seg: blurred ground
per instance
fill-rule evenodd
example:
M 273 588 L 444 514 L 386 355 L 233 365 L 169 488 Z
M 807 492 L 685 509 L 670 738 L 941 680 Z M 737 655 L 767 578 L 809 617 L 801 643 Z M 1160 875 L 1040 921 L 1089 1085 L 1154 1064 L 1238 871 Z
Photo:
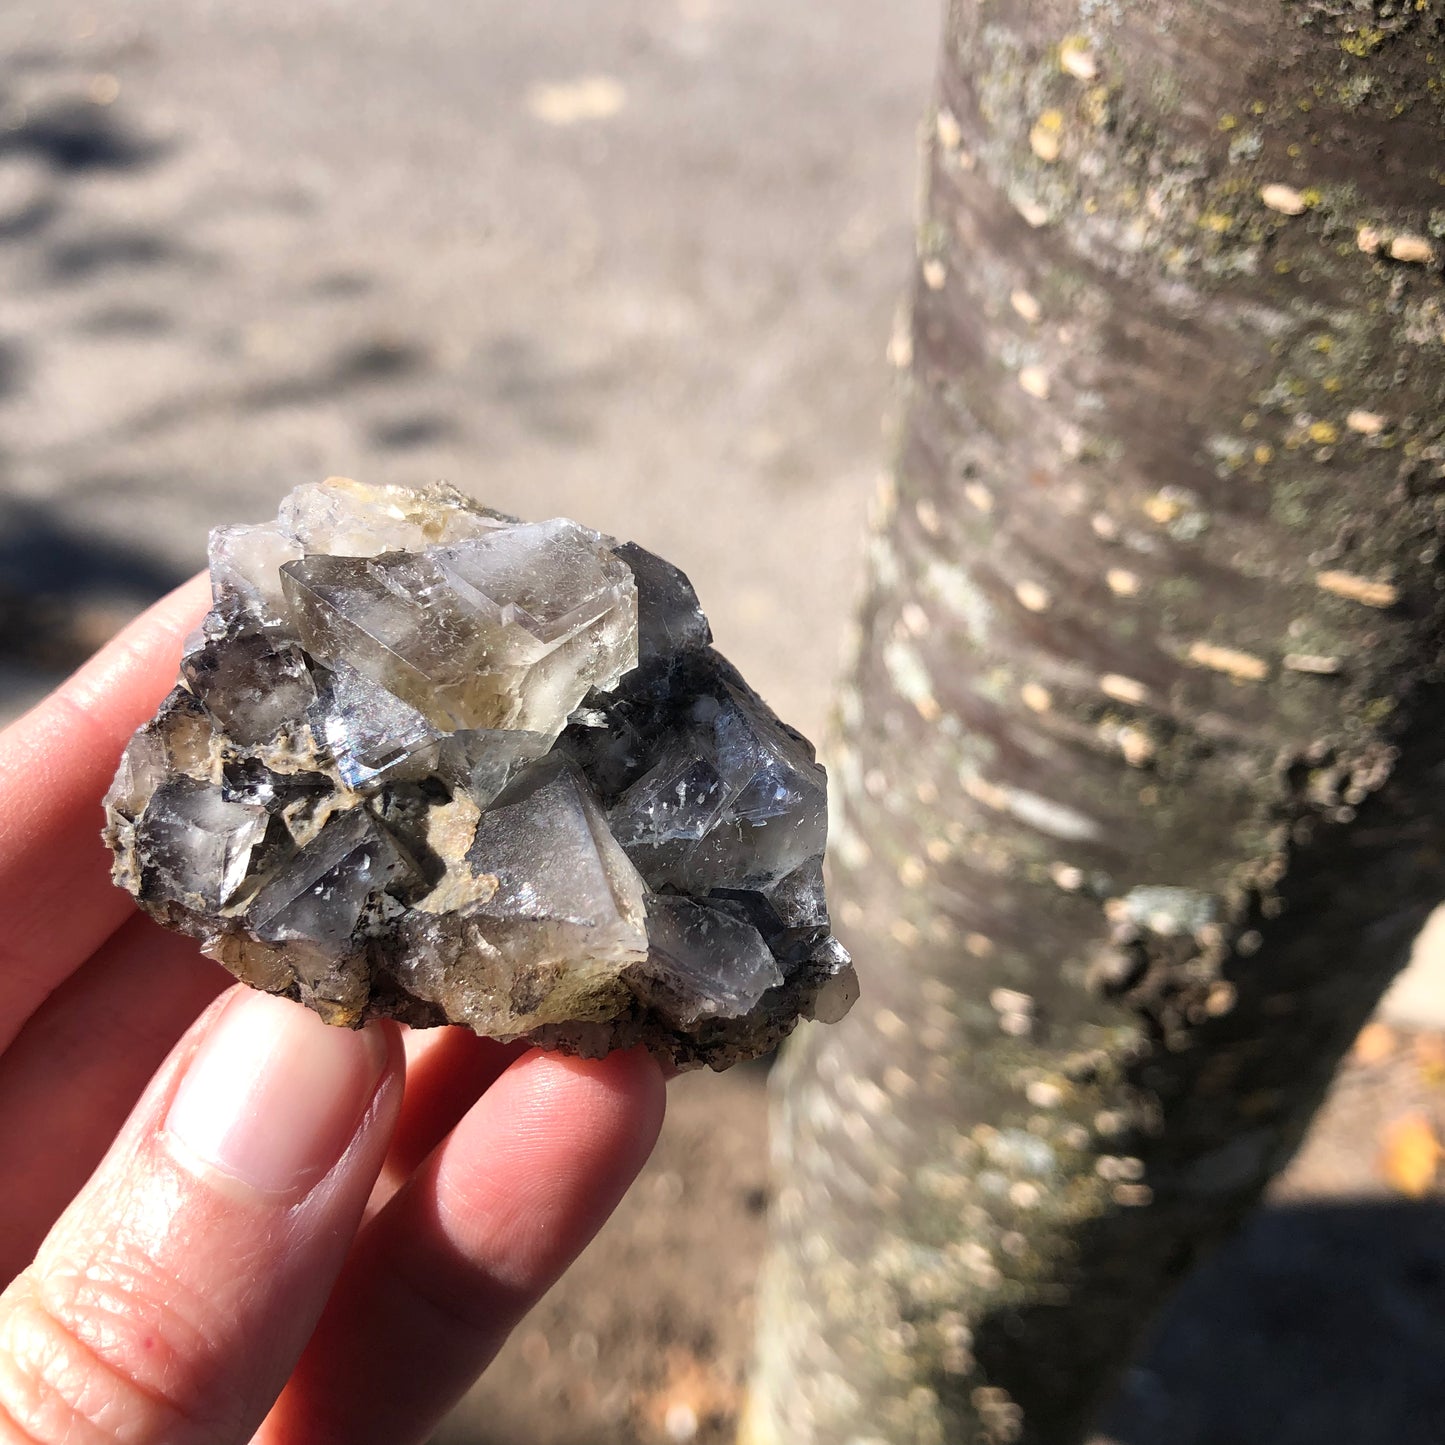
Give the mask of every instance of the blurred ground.
M 1445 1034 L 1374 1023 L 1363 1031 L 1304 1147 L 1248 1229 L 1186 1283 L 1092 1445 L 1439 1445 L 1445 1435 L 1445 1244 Z M 767 1178 L 764 1074 L 754 1067 L 719 1076 L 686 1075 L 671 1086 L 669 1127 L 645 1175 L 580 1263 L 524 1325 L 435 1445 L 659 1445 L 688 1440 L 717 1445 L 732 1441 L 748 1361 L 751 1292 L 763 1238 Z
M 398 483 L 444 476 L 497 506 L 531 516 L 569 514 L 659 550 L 692 573 L 725 647 L 789 717 L 819 727 L 859 556 L 861 507 L 880 460 L 889 322 L 910 263 L 914 133 L 931 72 L 936 0 L 777 6 L 765 0 L 476 0 L 212 3 L 130 0 L 123 6 L 11 1 L 0 9 L 0 622 L 8 709 L 115 615 L 200 565 L 209 525 L 267 516 L 290 485 L 335 473 Z M 33 637 L 58 594 L 80 616 L 79 637 Z
M 914 133 L 932 70 L 937 0 L 776 5 L 767 0 L 249 0 L 128 0 L 124 6 L 11 0 L 0 9 L 0 721 L 13 715 L 151 596 L 199 566 L 209 525 L 265 517 L 289 486 L 334 472 L 398 483 L 445 477 L 498 506 L 536 517 L 564 512 L 656 548 L 692 573 L 725 649 L 791 721 L 820 732 L 857 573 L 865 499 L 883 454 L 887 334 L 910 261 Z M 1249 1235 L 1189 1286 L 1109 1422 L 1118 1445 L 1367 1445 L 1444 1439 L 1445 1219 L 1437 1194 L 1445 1046 L 1421 1025 L 1445 1024 L 1444 942 L 1426 949 L 1345 1072 L 1308 1146 Z M 438 1440 L 446 1445 L 595 1445 L 729 1439 L 746 1362 L 751 1294 L 767 1199 L 763 1073 L 682 1078 L 657 1158 L 596 1246 L 524 1328 Z

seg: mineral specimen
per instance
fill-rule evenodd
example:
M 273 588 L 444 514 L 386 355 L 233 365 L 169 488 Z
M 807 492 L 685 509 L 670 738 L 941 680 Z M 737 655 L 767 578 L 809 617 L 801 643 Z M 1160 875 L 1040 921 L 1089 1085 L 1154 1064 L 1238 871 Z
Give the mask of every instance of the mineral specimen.
M 639 1043 L 681 1065 L 723 1066 L 774 1046 L 801 1017 L 840 1018 L 857 992 L 850 961 L 831 935 L 820 864 L 827 830 L 825 776 L 805 738 L 779 721 L 716 651 L 692 586 L 670 563 L 563 519 L 527 525 L 481 507 L 442 483 L 419 491 L 333 479 L 292 492 L 274 523 L 218 529 L 210 547 L 214 606 L 183 655 L 181 682 L 129 745 L 105 804 L 116 879 L 160 922 L 203 939 L 203 949 L 252 986 L 297 998 L 337 1025 L 388 1015 L 417 1026 L 462 1023 L 480 1034 L 593 1055 Z

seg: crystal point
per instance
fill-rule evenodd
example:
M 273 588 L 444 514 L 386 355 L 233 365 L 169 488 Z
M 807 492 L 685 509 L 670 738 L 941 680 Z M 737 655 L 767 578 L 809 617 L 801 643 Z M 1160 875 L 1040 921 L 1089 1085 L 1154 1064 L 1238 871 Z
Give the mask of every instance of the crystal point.
M 831 935 L 821 867 L 826 831 L 826 780 L 807 741 L 778 720 L 716 651 L 694 589 L 680 570 L 632 543 L 620 544 L 565 518 L 526 524 L 482 507 L 444 484 L 413 490 L 334 478 L 292 492 L 274 523 L 218 528 L 210 541 L 214 608 L 184 653 L 180 685 L 129 744 L 105 804 L 116 877 L 155 918 L 202 939 L 204 950 L 253 986 L 295 997 L 339 1025 L 388 1015 L 419 1026 L 458 1022 L 483 1034 L 593 1055 L 639 1043 L 679 1064 L 721 1067 L 774 1046 L 802 1018 L 839 1018 L 857 994 L 850 960 Z

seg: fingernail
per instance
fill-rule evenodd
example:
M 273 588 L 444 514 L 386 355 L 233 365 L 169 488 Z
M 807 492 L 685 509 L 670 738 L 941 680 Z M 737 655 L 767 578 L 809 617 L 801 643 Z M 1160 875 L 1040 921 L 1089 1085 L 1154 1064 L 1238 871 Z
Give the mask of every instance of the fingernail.
M 292 1193 L 315 1184 L 336 1164 L 354 1135 L 387 1059 L 385 1038 L 376 1027 L 356 1032 L 328 1025 L 299 1004 L 243 988 L 228 1002 L 199 1047 L 173 1099 L 164 1127 L 183 1163 L 207 1166 L 264 1193 Z

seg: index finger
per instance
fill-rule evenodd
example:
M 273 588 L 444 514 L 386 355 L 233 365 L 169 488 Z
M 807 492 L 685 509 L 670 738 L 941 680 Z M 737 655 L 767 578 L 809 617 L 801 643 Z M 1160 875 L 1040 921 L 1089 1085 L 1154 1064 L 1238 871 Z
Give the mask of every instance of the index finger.
M 663 1122 L 666 1089 L 657 1063 L 640 1049 L 588 1061 L 533 1051 L 511 1065 L 479 1099 L 401 1191 L 364 1227 L 297 1368 L 254 1445 L 307 1445 L 320 1441 L 345 1441 L 349 1445 L 399 1445 L 428 1438 L 438 1420 L 489 1362 L 523 1314 L 533 1306 L 600 1228 L 647 1159 Z
M 206 609 L 208 594 L 204 576 L 191 579 L 145 612 L 49 696 L 0 733 L 0 1050 L 4 1049 L 46 996 L 130 915 L 133 905 L 109 880 L 110 858 L 100 837 L 100 803 L 130 734 L 150 717 L 176 677 L 182 640 Z

